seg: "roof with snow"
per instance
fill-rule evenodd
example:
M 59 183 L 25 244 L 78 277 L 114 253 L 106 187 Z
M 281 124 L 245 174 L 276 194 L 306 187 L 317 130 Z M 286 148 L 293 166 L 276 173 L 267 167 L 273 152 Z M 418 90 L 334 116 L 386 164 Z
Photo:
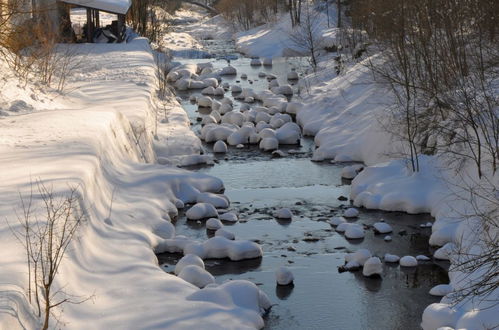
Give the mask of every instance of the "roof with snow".
M 89 8 L 95 9 L 116 14 L 126 14 L 132 3 L 132 0 L 59 0 L 63 2 Z

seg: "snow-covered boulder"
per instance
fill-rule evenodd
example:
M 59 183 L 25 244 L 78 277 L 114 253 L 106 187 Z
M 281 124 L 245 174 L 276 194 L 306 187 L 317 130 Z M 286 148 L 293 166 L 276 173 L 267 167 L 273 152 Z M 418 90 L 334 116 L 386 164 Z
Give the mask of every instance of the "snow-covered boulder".
M 449 284 L 441 284 L 433 287 L 429 292 L 430 295 L 437 296 L 445 296 L 453 292 L 453 289 L 451 285 Z
M 285 84 L 286 85 L 281 85 L 277 87 L 276 86 L 277 90 L 276 94 L 291 95 L 294 93 L 291 85 Z
M 386 253 L 384 257 L 384 261 L 388 263 L 395 263 L 399 262 L 400 258 L 399 256 L 391 254 Z
M 219 217 L 221 221 L 230 222 L 237 222 L 238 220 L 238 215 L 233 212 L 227 212 L 225 213 L 220 215 L 220 217 Z
M 218 141 L 214 144 L 213 148 L 213 152 L 216 153 L 227 153 L 228 149 L 227 144 L 223 141 Z
M 237 69 L 231 66 L 226 66 L 228 67 L 225 67 L 221 70 L 220 75 L 236 75 L 237 73 Z
M 172 223 L 169 222 L 169 221 L 165 221 L 155 226 L 154 230 L 153 230 L 156 235 L 164 239 L 174 238 L 175 234 L 175 228 Z
M 202 125 L 214 124 L 218 123 L 217 122 L 216 118 L 210 115 L 206 116 L 204 116 L 201 122 Z
M 370 251 L 366 249 L 360 249 L 355 252 L 351 253 L 349 253 L 345 256 L 345 260 L 347 263 L 353 261 L 357 262 L 358 264 L 362 266 L 368 259 L 372 257 L 372 255 Z
M 245 79 L 249 78 L 248 77 L 246 73 L 242 73 L 244 74 L 241 74 L 241 79 L 245 80 Z
M 421 327 L 425 330 L 433 330 L 448 326 L 453 328 L 456 323 L 457 319 L 457 315 L 456 310 L 452 309 L 449 305 L 442 303 L 434 303 L 425 308 L 423 313 Z
M 346 229 L 344 234 L 346 238 L 351 239 L 361 239 L 365 237 L 365 233 L 363 228 L 361 225 L 357 224 L 350 223 L 348 227 Z
M 294 276 L 291 271 L 287 268 L 283 266 L 282 266 L 277 269 L 275 273 L 276 281 L 278 285 L 288 285 L 293 284 L 294 278 Z
M 260 141 L 259 148 L 265 151 L 272 151 L 278 149 L 279 145 L 279 141 L 275 138 L 269 137 L 268 138 L 264 138 Z
M 212 258 L 219 259 L 228 258 L 233 261 L 256 258 L 263 256 L 263 251 L 260 245 L 254 242 L 242 240 L 243 241 L 233 241 L 221 236 L 215 236 L 202 243 L 193 242 L 185 246 L 184 250 L 184 254 L 190 253 L 195 254 L 204 259 L 208 259 Z
M 381 260 L 377 257 L 372 257 L 368 259 L 367 259 L 363 267 L 363 275 L 367 277 L 378 275 L 381 275 L 383 270 Z
M 258 75 L 258 77 L 263 78 L 267 77 L 266 76 L 266 73 L 264 72 L 259 72 Z
M 386 235 L 384 238 L 384 241 L 388 242 L 392 241 L 392 237 L 390 235 Z
M 238 129 L 236 128 L 238 127 L 233 127 L 221 125 L 217 125 L 216 127 L 209 127 L 211 128 L 205 132 L 204 138 L 205 142 L 211 142 L 220 141 L 218 140 L 226 141 L 228 137 L 229 136 Z M 205 126 L 206 127 L 209 125 Z
M 376 233 L 382 234 L 386 234 L 392 232 L 393 230 L 391 226 L 385 222 L 376 222 L 374 225 L 374 229 Z
M 219 219 L 215 218 L 211 218 L 207 220 L 206 224 L 206 228 L 209 230 L 217 230 L 223 227 L 223 225 L 221 221 Z
M 214 88 L 218 87 L 218 83 L 219 84 L 217 79 L 215 78 L 205 78 L 207 79 L 203 79 L 203 82 L 208 86 L 210 86 Z
M 333 226 L 338 226 L 343 223 L 345 223 L 347 222 L 345 218 L 343 217 L 332 217 L 328 222 Z
M 290 80 L 298 80 L 299 78 L 298 73 L 296 71 L 292 71 L 287 74 L 287 79 Z
M 220 208 L 224 209 L 229 207 L 229 200 L 225 195 L 206 192 L 197 195 L 196 200 L 197 203 L 208 203 L 212 205 L 216 208 Z
M 355 164 L 353 165 L 347 166 L 343 168 L 341 174 L 342 178 L 349 179 L 353 179 L 364 167 L 363 165 L 359 164 Z
M 434 256 L 435 259 L 442 260 L 449 260 L 450 256 L 451 253 L 457 249 L 455 244 L 451 242 L 450 242 L 448 243 L 447 243 L 443 246 L 435 251 Z
M 199 256 L 192 254 L 186 254 L 178 261 L 175 267 L 174 272 L 176 275 L 180 274 L 184 267 L 191 265 L 195 265 L 203 269 L 205 268 L 204 262 L 203 261 Z
M 265 112 L 259 112 L 256 114 L 255 121 L 256 123 L 262 122 L 269 123 L 272 117 L 267 113 Z M 270 126 L 272 127 L 271 124 Z
M 303 107 L 304 106 L 303 103 L 299 102 L 289 102 L 286 107 L 286 113 L 296 115 Z
M 212 99 L 208 96 L 200 96 L 197 100 L 198 106 L 203 107 L 211 107 L 212 103 Z
M 221 104 L 221 105 L 218 110 L 218 112 L 222 115 L 226 114 L 232 111 L 233 111 L 233 107 L 229 104 Z
M 198 203 L 193 206 L 186 212 L 186 216 L 188 220 L 197 220 L 209 218 L 214 217 L 218 217 L 218 213 L 216 209 L 212 204 L 206 203 Z
M 416 267 L 418 264 L 418 262 L 416 258 L 412 256 L 404 256 L 399 260 L 399 264 L 404 267 Z
M 232 85 L 231 87 L 231 91 L 234 93 L 239 93 L 243 90 L 242 89 L 239 85 Z
M 301 137 L 301 133 L 300 129 L 298 125 L 292 122 L 287 122 L 277 129 L 275 135 L 279 142 L 279 144 L 287 144 L 285 145 L 294 144 L 300 144 Z
M 348 208 L 343 214 L 344 217 L 347 218 L 351 218 L 358 217 L 359 213 L 359 211 L 355 208 Z
M 249 103 L 254 103 L 255 101 L 253 97 L 249 96 L 244 98 L 244 102 Z
M 230 240 L 234 240 L 235 239 L 235 235 L 231 232 L 228 231 L 223 228 L 219 228 L 221 229 L 216 230 L 215 235 L 217 237 L 224 237 Z
M 429 261 L 432 259 L 428 257 L 429 256 L 421 255 L 417 255 L 416 258 L 416 260 L 421 261 Z
M 292 219 L 293 213 L 292 215 L 292 211 L 288 208 L 282 208 L 278 210 L 274 213 L 274 216 L 279 219 Z
M 215 283 L 214 277 L 208 272 L 204 269 L 196 265 L 189 265 L 184 267 L 178 275 L 178 277 L 200 288 L 203 288 L 209 284 Z
M 216 96 L 223 96 L 225 93 L 225 89 L 224 91 L 223 87 L 217 87 L 216 89 L 215 87 L 214 94 Z

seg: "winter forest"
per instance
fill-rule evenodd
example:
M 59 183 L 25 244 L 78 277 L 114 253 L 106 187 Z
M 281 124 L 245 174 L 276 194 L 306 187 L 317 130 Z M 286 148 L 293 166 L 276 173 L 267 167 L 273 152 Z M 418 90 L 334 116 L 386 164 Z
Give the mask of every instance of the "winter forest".
M 488 330 L 499 329 L 499 1 L 487 0 L 0 0 L 0 329 L 273 329 L 363 329 Z

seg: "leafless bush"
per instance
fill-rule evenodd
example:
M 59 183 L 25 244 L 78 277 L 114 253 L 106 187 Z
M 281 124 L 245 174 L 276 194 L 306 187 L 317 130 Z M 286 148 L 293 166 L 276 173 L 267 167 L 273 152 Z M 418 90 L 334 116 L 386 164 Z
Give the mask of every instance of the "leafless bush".
M 71 187 L 67 195 L 58 197 L 40 181 L 36 183 L 38 195 L 34 196 L 33 187 L 30 194 L 27 198 L 20 196 L 22 214 L 17 215 L 21 230 L 11 228 L 14 235 L 23 245 L 25 250 L 28 269 L 28 301 L 35 304 L 38 316 L 43 318 L 43 329 L 47 329 L 54 308 L 66 303 L 81 303 L 87 299 L 75 301 L 62 289 L 54 289 L 54 283 L 59 272 L 59 268 L 72 241 L 76 237 L 78 229 L 84 220 L 84 213 L 80 206 L 80 198 L 76 187 Z M 40 198 L 45 215 L 41 219 L 33 208 L 34 197 Z

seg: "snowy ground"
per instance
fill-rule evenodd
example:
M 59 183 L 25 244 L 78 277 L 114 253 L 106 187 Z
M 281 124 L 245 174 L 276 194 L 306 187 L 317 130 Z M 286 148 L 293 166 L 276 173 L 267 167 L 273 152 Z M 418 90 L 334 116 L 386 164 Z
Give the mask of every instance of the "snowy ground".
M 78 187 L 81 208 L 85 216 L 85 222 L 68 251 L 55 285 L 78 299 L 92 298 L 79 305 L 66 304 L 55 312 L 61 323 L 72 329 L 87 329 L 90 319 L 94 329 L 183 328 L 262 328 L 261 308 L 269 306 L 257 288 L 249 282 L 236 282 L 202 290 L 175 276 L 166 273 L 158 266 L 154 248 L 176 235 L 169 221 L 183 203 L 194 202 L 199 192 L 219 192 L 223 187 L 221 180 L 205 175 L 192 173 L 175 167 L 156 165 L 156 149 L 160 143 L 162 157 L 174 158 L 199 154 L 199 140 L 190 129 L 188 118 L 173 97 L 169 100 L 165 109 L 161 109 L 154 98 L 156 86 L 153 56 L 147 41 L 139 38 L 128 44 L 72 45 L 78 52 L 91 59 L 76 71 L 69 82 L 67 95 L 57 103 L 49 103 L 48 97 L 31 86 L 24 88 L 14 85 L 1 93 L 6 102 L 12 94 L 17 99 L 25 99 L 33 108 L 27 113 L 0 117 L 0 178 L 2 185 L 0 192 L 0 256 L 2 271 L 0 275 L 0 324 L 7 329 L 40 328 L 26 297 L 27 269 L 23 250 L 11 233 L 18 229 L 16 213 L 20 212 L 20 196 L 29 197 L 31 188 L 34 183 L 34 215 L 41 216 L 43 212 L 35 185 L 38 180 L 59 195 L 66 195 L 70 185 Z M 33 100 L 32 92 L 45 102 Z

